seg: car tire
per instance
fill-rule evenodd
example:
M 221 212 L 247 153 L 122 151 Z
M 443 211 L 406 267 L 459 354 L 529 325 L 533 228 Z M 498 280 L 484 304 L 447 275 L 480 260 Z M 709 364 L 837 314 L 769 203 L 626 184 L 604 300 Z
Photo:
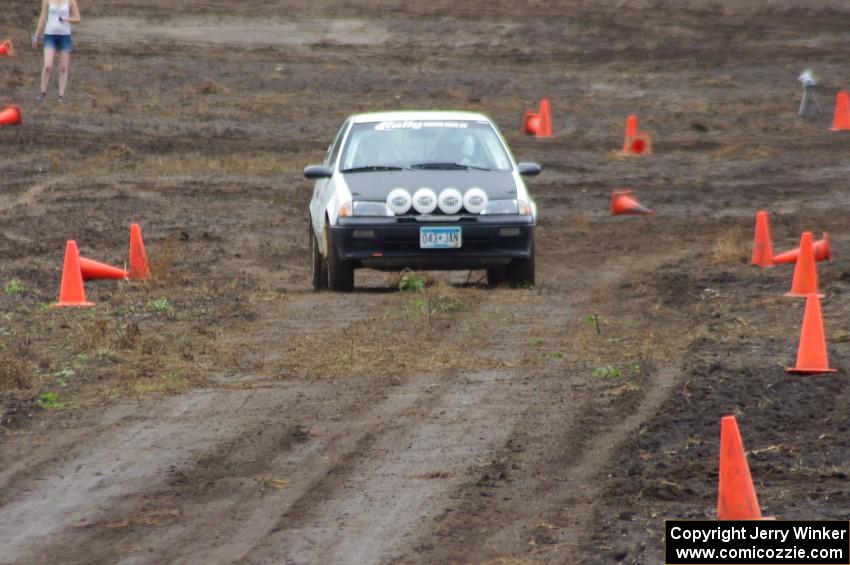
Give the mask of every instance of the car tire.
M 325 226 L 324 231 L 327 244 L 327 263 L 328 287 L 331 291 L 342 292 L 349 292 L 353 290 L 354 286 L 354 270 L 353 266 L 340 258 L 338 254 L 336 246 L 329 228 Z
M 316 291 L 328 288 L 328 272 L 326 262 L 319 249 L 318 240 L 311 225 L 309 229 L 310 239 L 310 243 L 312 259 L 311 268 L 312 288 Z
M 534 286 L 535 282 L 535 251 L 534 238 L 532 234 L 529 257 L 525 259 L 515 259 L 509 264 L 507 273 L 509 282 L 514 286 Z
M 505 283 L 508 278 L 507 267 L 501 266 L 503 267 L 498 267 L 488 268 L 486 272 L 487 276 L 487 282 L 488 286 L 495 287 Z

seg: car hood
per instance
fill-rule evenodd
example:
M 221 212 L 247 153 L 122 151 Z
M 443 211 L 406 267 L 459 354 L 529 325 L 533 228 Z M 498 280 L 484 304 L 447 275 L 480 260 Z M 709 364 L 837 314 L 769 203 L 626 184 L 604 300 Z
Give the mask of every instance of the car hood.
M 438 194 L 445 188 L 456 188 L 462 193 L 475 186 L 484 190 L 490 200 L 505 199 L 515 199 L 518 193 L 513 174 L 509 171 L 482 171 L 471 169 L 469 170 L 414 170 L 348 173 L 343 175 L 354 200 L 373 201 L 385 201 L 390 191 L 396 188 L 405 188 L 411 195 L 420 188 L 430 188 Z

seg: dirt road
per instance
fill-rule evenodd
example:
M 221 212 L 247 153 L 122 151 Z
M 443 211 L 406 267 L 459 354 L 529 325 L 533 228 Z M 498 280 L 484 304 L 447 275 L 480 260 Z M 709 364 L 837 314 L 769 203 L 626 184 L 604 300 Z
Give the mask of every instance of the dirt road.
M 850 12 L 838 1 L 804 9 L 789 2 L 635 2 L 533 2 L 520 9 L 506 3 L 295 3 L 201 1 L 138 4 L 109 0 L 84 9 L 67 105 L 33 103 L 39 60 L 26 50 L 0 63 L 1 100 L 24 105 L 25 126 L 0 129 L 0 394 L 0 563 L 660 563 L 662 519 L 714 516 L 718 419 L 730 411 L 738 416 L 763 509 L 778 518 L 848 518 L 850 514 L 847 365 L 850 278 L 847 181 L 850 137 L 827 132 L 835 91 L 849 84 L 845 24 Z M 359 272 L 355 294 L 314 293 L 309 289 L 306 209 L 311 187 L 299 170 L 320 159 L 339 123 L 351 112 L 395 108 L 469 108 L 490 114 L 505 132 L 517 157 L 542 162 L 545 173 L 528 183 L 540 209 L 537 286 L 532 289 L 487 288 L 481 272 L 429 273 L 426 294 L 397 291 L 397 275 Z M 800 379 L 783 371 L 793 361 L 803 304 L 781 296 L 790 284 L 790 268 L 752 269 L 747 263 L 754 210 L 770 209 L 776 248 L 792 248 L 804 229 L 829 232 L 838 258 L 819 266 L 831 360 L 839 375 Z M 52 311 L 65 239 L 76 238 L 84 255 L 119 265 L 125 259 L 128 224 L 141 222 L 156 277 L 149 283 L 89 282 L 93 311 Z M 654 137 L 654 157 L 624 160 L 617 153 L 626 116 L 634 111 Z M 552 99 L 556 136 L 548 141 L 520 136 L 521 115 L 543 96 Z M 606 213 L 610 190 L 629 185 L 658 216 L 613 218 Z M 808 66 L 822 79 L 816 93 L 828 114 L 803 120 L 795 115 L 801 89 L 795 77 Z M 23 46 L 33 24 L 31 6 L 14 6 L 9 34 Z M 441 306 L 430 316 L 422 312 L 423 297 Z

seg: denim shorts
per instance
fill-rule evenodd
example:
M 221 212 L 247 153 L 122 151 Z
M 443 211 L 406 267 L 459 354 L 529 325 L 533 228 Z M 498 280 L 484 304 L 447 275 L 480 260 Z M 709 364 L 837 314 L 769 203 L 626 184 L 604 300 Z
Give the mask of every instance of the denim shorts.
M 46 34 L 44 37 L 44 48 L 51 48 L 59 52 L 72 52 L 72 46 L 71 35 L 54 35 Z

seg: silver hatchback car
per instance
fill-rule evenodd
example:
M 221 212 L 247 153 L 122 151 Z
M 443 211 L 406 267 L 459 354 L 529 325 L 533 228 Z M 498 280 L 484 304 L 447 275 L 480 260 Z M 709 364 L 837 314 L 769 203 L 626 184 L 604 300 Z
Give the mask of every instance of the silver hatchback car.
M 313 288 L 347 292 L 354 288 L 354 270 L 361 267 L 385 270 L 418 269 L 486 269 L 489 283 L 535 284 L 534 239 L 537 209 L 521 177 L 540 174 L 541 168 L 537 163 L 516 163 L 504 139 L 490 119 L 479 113 L 410 111 L 353 115 L 346 119 L 328 150 L 324 164 L 305 167 L 304 176 L 316 180 L 310 207 Z

